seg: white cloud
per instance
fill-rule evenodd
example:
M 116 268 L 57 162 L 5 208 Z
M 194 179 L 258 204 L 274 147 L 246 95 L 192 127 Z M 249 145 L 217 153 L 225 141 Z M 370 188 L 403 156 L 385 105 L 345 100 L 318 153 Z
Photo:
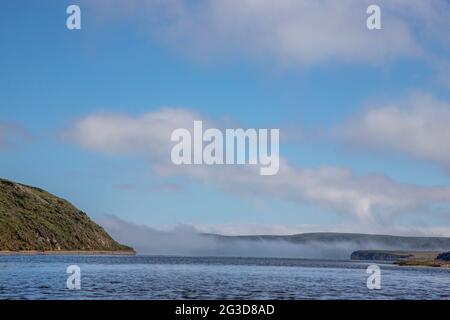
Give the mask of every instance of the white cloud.
M 109 113 L 92 115 L 79 120 L 74 125 L 65 135 L 66 138 L 73 139 L 83 148 L 112 154 L 123 153 L 137 153 L 149 155 L 156 159 L 167 157 L 170 146 L 167 139 L 175 128 L 190 127 L 193 121 L 199 118 L 192 112 L 181 109 L 166 108 L 155 112 L 148 113 L 138 117 L 133 117 L 126 115 Z
M 278 199 L 302 203 L 311 203 L 326 209 L 351 214 L 361 222 L 372 223 L 380 218 L 379 214 L 424 210 L 435 204 L 450 204 L 450 187 L 423 187 L 395 182 L 381 175 L 355 175 L 350 169 L 330 167 L 312 168 L 299 168 L 291 166 L 286 159 L 280 158 L 280 172 L 273 176 L 260 176 L 257 166 L 238 166 L 234 165 L 214 166 L 174 166 L 170 160 L 170 150 L 172 146 L 170 135 L 174 128 L 192 128 L 194 120 L 201 119 L 199 115 L 183 109 L 167 109 L 151 112 L 138 117 L 132 117 L 124 115 L 107 115 L 95 114 L 76 121 L 67 134 L 73 141 L 82 147 L 95 151 L 116 154 L 133 154 L 146 156 L 155 172 L 163 176 L 181 176 L 194 182 L 207 184 L 237 195 Z M 208 123 L 220 128 L 220 123 Z
M 201 59 L 219 59 L 226 56 L 246 56 L 252 60 L 256 57 L 264 59 L 271 59 L 281 64 L 294 65 L 309 65 L 327 62 L 367 62 L 371 63 L 392 58 L 407 56 L 418 56 L 437 47 L 449 49 L 450 45 L 447 32 L 450 28 L 450 4 L 444 0 L 427 1 L 419 0 L 380 0 L 376 2 L 382 8 L 382 30 L 370 31 L 366 28 L 366 8 L 374 2 L 367 0 L 314 1 L 308 0 L 240 0 L 164 1 L 154 0 L 106 1 L 87 1 L 86 6 L 94 7 L 103 20 L 120 18 L 138 24 L 140 29 L 148 30 L 153 37 L 177 49 L 184 54 L 190 54 Z
M 359 148 L 393 151 L 402 153 L 439 164 L 450 171 L 450 104 L 435 99 L 429 96 L 416 94 L 401 102 L 368 109 L 352 118 L 340 128 L 340 132 L 346 143 Z

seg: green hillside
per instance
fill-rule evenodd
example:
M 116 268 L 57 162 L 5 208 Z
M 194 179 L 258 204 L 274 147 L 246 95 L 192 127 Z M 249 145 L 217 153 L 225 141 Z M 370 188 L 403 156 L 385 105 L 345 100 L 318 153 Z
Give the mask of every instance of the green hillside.
M 41 189 L 5 180 L 0 178 L 0 250 L 5 251 L 35 250 L 42 251 L 71 251 L 75 250 L 92 251 L 131 251 L 132 248 L 118 243 L 107 234 L 104 229 L 95 223 L 83 212 L 79 210 L 66 200 L 57 197 Z

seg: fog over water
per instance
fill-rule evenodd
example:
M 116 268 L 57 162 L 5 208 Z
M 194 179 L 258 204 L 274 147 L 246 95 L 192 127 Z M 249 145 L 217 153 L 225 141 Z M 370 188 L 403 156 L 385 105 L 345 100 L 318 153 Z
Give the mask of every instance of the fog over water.
M 327 259 L 349 259 L 352 252 L 356 250 L 372 249 L 387 250 L 424 250 L 409 242 L 403 241 L 392 244 L 385 241 L 344 241 L 316 240 L 303 243 L 295 243 L 281 239 L 243 239 L 232 237 L 219 237 L 203 234 L 193 227 L 187 226 L 177 226 L 169 230 L 159 230 L 148 226 L 134 224 L 113 216 L 105 216 L 97 220 L 113 238 L 120 242 L 132 246 L 140 254 L 164 255 L 199 256 L 271 257 Z M 444 250 L 449 248 L 434 246 L 432 250 Z

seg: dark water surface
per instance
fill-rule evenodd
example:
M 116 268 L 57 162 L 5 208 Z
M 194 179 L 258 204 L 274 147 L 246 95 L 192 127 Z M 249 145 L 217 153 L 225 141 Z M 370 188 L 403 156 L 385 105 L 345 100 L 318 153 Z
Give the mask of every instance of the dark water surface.
M 168 257 L 156 256 L 0 256 L 0 299 L 448 299 L 450 295 L 450 269 L 418 267 L 400 267 L 388 264 L 379 264 L 381 271 L 381 290 L 369 290 L 366 285 L 367 278 L 366 267 L 372 263 L 364 262 L 261 258 Z M 78 265 L 81 270 L 81 290 L 68 290 L 66 284 L 68 276 L 66 270 L 69 265 Z

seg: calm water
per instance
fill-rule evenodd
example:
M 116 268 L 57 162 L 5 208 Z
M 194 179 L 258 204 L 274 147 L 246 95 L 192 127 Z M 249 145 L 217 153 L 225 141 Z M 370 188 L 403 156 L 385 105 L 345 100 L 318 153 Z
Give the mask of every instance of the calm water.
M 99 256 L 0 256 L 0 299 L 7 299 L 448 299 L 450 295 L 450 269 L 399 267 L 387 264 L 379 264 L 382 271 L 382 290 L 368 290 L 366 286 L 366 267 L 370 264 L 365 262 L 288 259 L 246 258 L 198 258 L 145 256 L 123 257 Z M 81 267 L 81 290 L 67 290 L 66 285 L 67 276 L 66 268 L 73 263 Z

